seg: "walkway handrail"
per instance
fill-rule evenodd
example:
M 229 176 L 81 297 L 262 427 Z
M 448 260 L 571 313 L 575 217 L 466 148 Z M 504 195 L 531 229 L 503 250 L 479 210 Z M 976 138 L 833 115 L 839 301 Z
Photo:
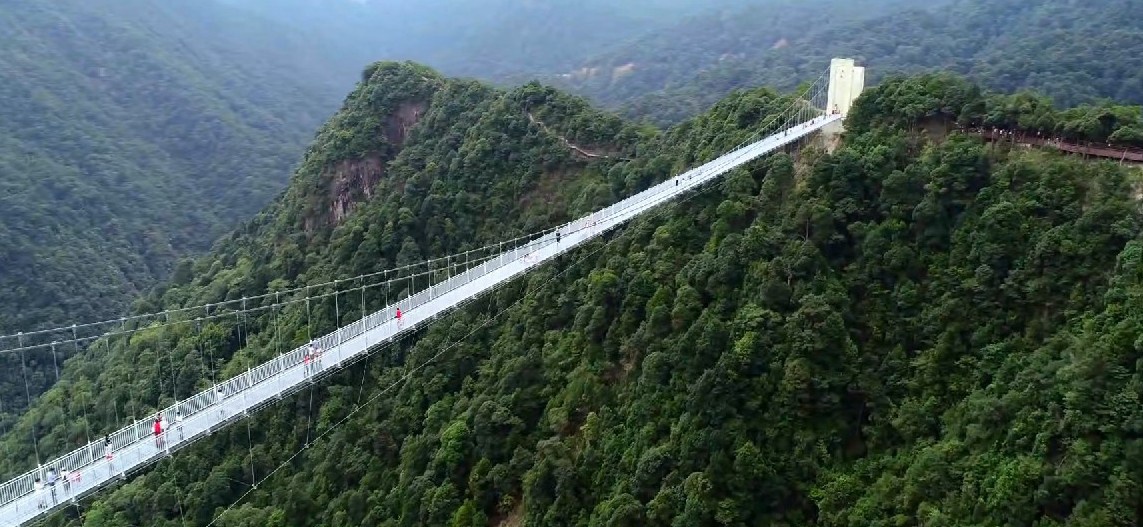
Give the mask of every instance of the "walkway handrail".
M 34 479 L 38 476 L 43 479 L 45 467 L 82 473 L 87 479 L 68 483 L 65 501 L 93 492 L 117 478 L 121 478 L 230 423 L 244 418 L 249 412 L 299 390 L 317 378 L 348 365 L 417 326 L 419 321 L 430 321 L 506 281 L 604 233 L 646 211 L 750 161 L 797 140 L 841 119 L 840 115 L 824 115 L 790 127 L 761 140 L 736 149 L 702 165 L 595 212 L 562 225 L 449 278 L 335 330 L 314 340 L 323 357 L 314 364 L 304 361 L 309 342 L 161 410 L 168 426 L 162 438 L 152 437 L 150 420 L 138 421 L 110 434 L 113 458 L 106 459 L 102 441 L 94 441 L 0 485 L 0 521 L 20 524 L 56 508 L 55 502 L 41 509 L 33 501 L 46 498 L 44 491 L 35 497 Z M 404 318 L 395 321 L 396 307 L 401 306 Z M 190 433 L 175 441 L 172 432 Z M 329 364 L 321 364 L 326 355 L 334 356 Z M 175 422 L 176 411 L 182 414 L 183 422 Z

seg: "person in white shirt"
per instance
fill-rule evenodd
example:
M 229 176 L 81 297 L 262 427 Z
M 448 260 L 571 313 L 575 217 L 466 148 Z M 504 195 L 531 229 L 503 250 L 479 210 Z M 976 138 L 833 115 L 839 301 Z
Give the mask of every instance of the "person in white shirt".
M 55 488 L 56 483 L 58 479 L 58 475 L 54 467 L 50 467 L 47 472 L 46 479 L 46 483 L 49 488 L 52 500 L 53 505 L 57 503 L 57 498 Z
M 109 468 L 109 476 L 114 473 L 114 469 L 113 460 L 114 456 L 113 451 L 113 446 L 109 435 L 105 435 L 104 442 L 104 456 L 108 464 Z
M 315 343 L 311 342 L 308 347 L 307 351 L 308 363 L 308 368 L 307 375 L 314 373 L 318 370 L 317 364 L 318 354 L 318 350 Z
M 223 384 L 219 384 L 217 388 L 217 395 L 216 404 L 218 404 L 219 414 L 219 419 L 224 419 L 226 414 L 225 407 L 222 403 L 226 397 Z

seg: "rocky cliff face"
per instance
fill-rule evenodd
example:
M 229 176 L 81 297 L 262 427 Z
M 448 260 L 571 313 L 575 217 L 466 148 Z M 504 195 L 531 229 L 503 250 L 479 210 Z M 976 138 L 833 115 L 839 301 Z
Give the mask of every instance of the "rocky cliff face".
M 383 128 L 385 141 L 389 147 L 387 154 L 376 152 L 359 159 L 346 160 L 336 163 L 323 175 L 323 179 L 330 182 L 330 199 L 327 222 L 333 226 L 340 225 L 356 208 L 357 204 L 372 198 L 377 185 L 386 172 L 386 165 L 404 146 L 412 129 L 419 121 L 427 106 L 426 102 L 407 102 L 402 104 L 391 114 L 385 118 Z
M 409 141 L 410 135 L 432 106 L 431 101 L 443 82 L 440 76 L 427 68 L 401 63 L 376 63 L 365 69 L 362 82 L 346 99 L 343 109 L 319 131 L 288 193 L 287 201 L 298 200 L 303 206 L 297 225 L 308 235 L 315 235 L 319 229 L 336 227 L 344 222 L 360 204 L 374 197 L 380 184 L 391 171 L 390 164 L 398 157 Z
M 374 188 L 385 172 L 385 165 L 380 155 L 371 155 L 363 159 L 343 161 L 331 168 L 328 174 L 331 186 L 328 222 L 332 225 L 338 225 L 355 210 L 355 205 L 363 199 L 372 199 Z

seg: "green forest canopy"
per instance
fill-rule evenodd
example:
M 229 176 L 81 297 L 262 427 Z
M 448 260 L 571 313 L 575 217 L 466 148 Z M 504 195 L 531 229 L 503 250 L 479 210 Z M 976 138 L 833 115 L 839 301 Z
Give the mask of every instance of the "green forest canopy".
M 999 148 L 962 133 L 926 139 L 921 124 L 987 114 L 991 98 L 956 76 L 891 78 L 862 97 L 849 119 L 843 144 L 830 154 L 814 146 L 768 158 L 727 175 L 720 185 L 632 225 L 453 314 L 377 357 L 182 452 L 85 506 L 54 516 L 50 525 L 204 525 L 222 513 L 216 525 L 421 525 L 480 526 L 508 518 L 534 525 L 1092 525 L 1139 524 L 1140 349 L 1143 252 L 1137 170 L 1105 162 L 1092 163 L 1044 152 Z M 746 138 L 758 121 L 789 102 L 768 89 L 734 93 L 710 111 L 664 133 L 632 127 L 575 99 L 535 84 L 503 92 L 474 82 L 445 79 L 418 65 L 378 64 L 320 134 L 286 194 L 257 219 L 222 242 L 184 278 L 155 290 L 147 302 L 167 307 L 219 300 L 377 270 L 554 224 L 643 188 Z M 28 467 L 33 423 L 44 452 L 83 442 L 85 428 L 108 429 L 117 405 L 153 406 L 171 401 L 159 379 L 207 377 L 201 348 L 233 370 L 305 340 L 307 321 L 301 309 L 250 320 L 247 346 L 240 348 L 234 323 L 152 332 L 113 342 L 107 354 L 69 360 L 64 377 L 4 439 L 4 467 Z M 387 163 L 372 195 L 341 223 L 312 217 L 340 163 L 379 155 Z M 638 155 L 630 162 L 576 160 L 558 139 L 528 122 L 529 110 L 569 139 Z M 406 142 L 379 138 L 371 130 L 408 104 L 425 108 Z M 476 333 L 402 383 L 402 376 L 472 330 Z M 315 306 L 316 330 L 333 328 L 331 305 Z M 292 458 L 234 508 L 228 508 L 257 480 Z M 169 370 L 158 367 L 159 350 L 174 358 Z M 290 458 L 320 432 L 329 435 Z

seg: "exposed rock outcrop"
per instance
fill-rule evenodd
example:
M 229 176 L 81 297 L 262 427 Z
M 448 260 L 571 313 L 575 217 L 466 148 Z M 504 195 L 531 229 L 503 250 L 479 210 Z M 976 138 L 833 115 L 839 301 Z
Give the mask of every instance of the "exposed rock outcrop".
M 363 158 L 342 161 L 329 168 L 322 179 L 330 182 L 330 200 L 328 221 L 331 226 L 336 226 L 352 214 L 358 204 L 373 197 L 376 186 L 384 176 L 389 157 L 397 155 L 407 141 L 410 131 L 420 120 L 426 108 L 426 102 L 405 102 L 384 120 L 383 131 L 386 141 L 391 147 L 387 155 L 380 152 L 371 154 Z

